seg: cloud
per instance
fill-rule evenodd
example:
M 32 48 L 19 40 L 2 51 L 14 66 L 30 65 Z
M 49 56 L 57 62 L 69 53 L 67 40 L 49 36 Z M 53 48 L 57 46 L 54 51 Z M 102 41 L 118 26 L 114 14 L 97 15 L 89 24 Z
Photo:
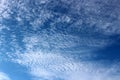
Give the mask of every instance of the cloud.
M 113 42 L 109 39 L 105 39 L 100 37 L 101 38 L 89 37 L 91 36 L 87 37 L 82 37 L 81 35 L 81 37 L 73 35 L 68 34 L 64 34 L 55 32 L 55 34 L 54 34 L 50 32 L 49 33 L 52 35 L 47 34 L 48 32 L 48 31 L 44 31 L 44 33 L 41 33 L 39 36 L 38 34 L 24 35 L 23 41 L 25 44 L 27 50 L 36 49 L 44 49 L 49 50 L 47 49 L 56 50 L 69 48 L 80 47 L 93 47 L 97 48 L 106 46 L 107 44 L 108 46 L 108 42 L 110 44 Z
M 14 1 L 10 2 L 11 8 L 11 9 L 3 13 L 4 9 L 5 11 L 7 7 L 5 4 L 7 0 L 1 0 L 0 9 L 0 13 L 2 13 L 1 17 L 2 16 L 6 18 L 8 17 L 8 12 L 10 11 L 12 14 L 12 11 L 17 11 L 15 16 L 11 15 L 16 18 L 14 18 L 16 22 L 19 21 L 17 25 L 21 25 L 24 27 L 20 30 L 19 30 L 23 37 L 23 42 L 25 46 L 25 52 L 23 49 L 23 54 L 19 53 L 20 50 L 18 50 L 17 45 L 17 41 L 21 40 L 18 35 L 12 38 L 13 40 L 11 45 L 18 51 L 18 55 L 17 53 L 14 55 L 16 59 L 11 59 L 15 62 L 18 63 L 27 67 L 30 73 L 31 74 L 37 78 L 40 79 L 40 78 L 44 79 L 53 80 L 59 79 L 68 80 L 105 80 L 116 80 L 120 79 L 119 74 L 115 75 L 113 74 L 119 73 L 116 68 L 113 67 L 109 68 L 103 67 L 100 65 L 90 61 L 86 62 L 80 60 L 78 61 L 72 57 L 71 56 L 78 53 L 75 52 L 83 52 L 83 54 L 86 54 L 86 50 L 90 57 L 91 56 L 95 56 L 90 54 L 91 52 L 91 48 L 89 52 L 89 48 L 94 47 L 95 47 L 95 49 L 99 47 L 103 47 L 109 44 L 111 44 L 111 42 L 108 37 L 110 36 L 105 36 L 102 34 L 115 34 L 120 33 L 119 22 L 120 18 L 119 20 L 116 16 L 115 17 L 116 11 L 112 11 L 113 13 L 111 14 L 106 12 L 110 12 L 106 10 L 106 11 L 102 10 L 104 7 L 106 5 L 96 4 L 100 1 L 96 2 L 96 0 L 89 1 L 85 0 L 83 2 L 79 0 L 73 1 L 75 0 L 66 1 L 68 0 L 62 0 L 62 5 L 58 5 L 60 0 L 55 1 L 51 0 L 42 0 L 38 1 L 38 0 L 33 1 L 35 5 L 34 7 L 30 0 L 25 1 L 23 0 L 19 0 L 18 2 Z M 69 8 L 68 13 L 69 14 L 60 14 L 62 10 L 58 11 L 55 12 L 55 8 L 57 8 L 58 7 L 62 9 Z M 65 50 L 66 51 L 70 52 L 71 49 L 72 55 L 68 56 L 69 55 L 64 55 Z M 4 44 L 3 41 L 7 41 L 1 37 L 0 42 L 1 40 L 0 44 Z M 32 30 L 27 30 L 26 26 L 27 24 L 31 25 L 28 27 Z M 113 17 L 117 19 L 111 23 L 111 19 L 113 19 Z M 2 27 L 1 26 L 0 31 L 2 31 L 6 27 Z M 105 18 L 104 16 L 109 16 L 109 18 Z M 6 22 L 10 23 L 8 22 L 14 20 L 9 20 Z M 76 46 L 79 50 L 75 50 Z M 106 4 L 111 6 L 111 3 Z M 71 5 L 68 8 L 67 4 Z M 12 31 L 16 34 L 17 31 Z M 7 46 L 8 45 L 5 45 L 5 51 Z M 95 34 L 97 33 L 101 33 L 99 35 Z M 80 46 L 80 48 L 85 48 L 83 49 L 79 49 Z M 66 24 L 70 26 L 65 26 Z M 78 55 L 79 56 L 83 57 L 84 56 Z M 19 10 L 14 10 L 14 9 L 18 9 Z M 5 37 L 4 35 L 1 36 Z M 81 9 L 84 8 L 83 10 Z M 60 32 L 59 30 L 60 27 Z M 35 30 L 35 35 L 34 33 Z
M 1 12 L 3 17 L 6 16 L 6 18 L 11 15 L 7 14 L 13 12 L 13 8 L 17 8 L 17 16 L 14 16 L 16 21 L 22 21 L 17 24 L 19 24 L 24 26 L 25 22 L 24 23 L 23 19 L 29 23 L 32 26 L 34 30 L 38 30 L 38 28 L 39 28 L 46 25 L 46 27 L 57 29 L 57 25 L 59 25 L 59 23 L 66 23 L 70 26 L 67 29 L 68 33 L 73 28 L 78 30 L 78 32 L 85 32 L 82 30 L 86 29 L 89 31 L 86 32 L 98 32 L 102 34 L 118 34 L 120 33 L 120 29 L 118 26 L 120 25 L 119 20 L 120 22 L 119 2 L 110 0 L 111 1 L 92 0 L 86 1 L 88 0 L 79 1 L 81 0 L 75 0 L 77 1 L 72 0 L 68 1 L 64 0 L 59 0 L 55 1 L 51 0 L 39 0 L 41 1 L 36 0 L 33 2 L 32 2 L 29 0 L 26 1 L 22 0 L 15 2 L 17 1 L 11 1 L 11 2 L 7 0 L 1 0 L 0 9 L 0 14 Z M 68 13 L 64 14 L 59 14 L 61 13 L 60 11 L 56 12 L 53 10 L 59 6 L 60 9 L 68 8 Z M 8 7 L 8 3 L 11 8 L 9 10 Z M 62 5 L 59 5 L 60 2 L 62 2 Z M 34 6 L 30 3 L 34 3 L 35 4 Z M 55 18 L 55 16 L 58 16 L 58 18 Z M 84 23 L 87 26 L 83 26 Z M 38 8 L 36 12 L 36 7 Z M 107 9 L 108 7 L 112 9 Z M 114 6 L 113 8 L 110 6 Z M 48 23 L 48 20 L 49 21 L 51 22 Z M 103 12 L 107 11 L 106 12 L 106 13 Z M 32 13 L 31 11 L 32 8 Z M 110 17 L 105 17 L 108 16 Z M 87 29 L 92 29 L 90 30 Z M 113 3 L 110 3 L 111 2 Z M 47 23 L 47 26 L 46 24 Z M 70 24 L 72 25 L 69 25 Z
M 1 72 L 0 73 L 0 80 L 11 80 L 5 73 Z
M 77 64 L 75 64 L 68 59 L 65 58 L 60 55 L 55 53 L 56 54 L 50 53 L 45 53 L 40 51 L 38 52 L 33 52 L 22 54 L 18 56 L 20 58 L 15 61 L 22 65 L 24 65 L 30 68 L 30 70 L 29 68 L 31 74 L 39 78 L 47 79 L 52 80 L 56 77 L 57 78 L 59 78 L 60 75 L 61 77 L 65 75 L 67 75 L 63 73 L 70 72 L 73 70 L 77 70 L 79 68 Z
M 74 36 L 70 35 L 58 34 L 54 34 L 51 36 L 47 34 L 46 35 L 47 31 L 46 33 L 39 35 L 35 34 L 29 35 L 25 35 L 23 41 L 25 44 L 26 50 L 23 54 L 19 53 L 16 53 L 15 57 L 17 58 L 15 59 L 13 59 L 13 61 L 27 67 L 29 71 L 29 73 L 35 77 L 35 79 L 52 80 L 60 79 L 65 80 L 89 80 L 87 79 L 96 80 L 104 80 L 102 79 L 109 80 L 115 80 L 113 79 L 119 80 L 119 74 L 115 75 L 114 74 L 118 73 L 117 71 L 118 69 L 111 66 L 109 67 L 111 68 L 103 67 L 103 65 L 98 63 L 87 61 L 82 61 L 82 59 L 80 59 L 77 61 L 75 56 L 73 59 L 72 55 L 64 55 L 64 51 L 58 50 L 56 49 L 65 48 L 71 48 L 75 46 L 81 45 L 82 46 L 84 45 L 89 46 L 96 47 L 96 45 L 101 44 L 100 47 L 106 46 L 104 38 L 102 43 L 102 41 L 97 41 L 97 39 L 91 38 L 89 38 L 89 40 L 86 38 L 81 38 Z M 91 51 L 89 51 L 87 52 L 88 48 L 84 50 L 78 51 L 79 53 L 84 52 L 81 54 L 84 54 L 89 53 L 89 57 L 95 55 L 90 55 Z M 49 48 L 53 48 L 55 50 L 49 50 Z M 77 55 L 80 56 L 81 56 L 81 58 L 85 57 L 81 55 Z M 73 53 L 71 54 L 77 54 L 73 51 L 72 51 Z M 117 64 L 116 66 L 118 66 Z
M 16 59 L 13 61 L 19 63 L 19 64 L 27 67 L 29 71 L 30 74 L 34 76 L 36 76 L 34 77 L 38 79 L 53 80 L 59 79 L 68 80 L 90 80 L 88 79 L 95 80 L 119 80 L 120 77 L 118 76 L 120 75 L 118 71 L 119 70 L 118 65 L 114 66 L 113 65 L 108 68 L 107 67 L 103 67 L 102 64 L 91 62 L 87 61 L 87 62 L 79 60 L 80 61 L 75 61 L 73 58 L 65 56 L 60 55 L 62 54 L 56 53 L 52 53 L 40 51 L 29 51 L 24 54 L 19 54 L 17 55 L 18 59 Z
M 7 0 L 0 0 L 0 20 L 4 18 L 5 20 L 5 18 L 9 18 L 10 17 L 9 14 L 10 7 L 8 7 L 9 5 L 9 1 Z

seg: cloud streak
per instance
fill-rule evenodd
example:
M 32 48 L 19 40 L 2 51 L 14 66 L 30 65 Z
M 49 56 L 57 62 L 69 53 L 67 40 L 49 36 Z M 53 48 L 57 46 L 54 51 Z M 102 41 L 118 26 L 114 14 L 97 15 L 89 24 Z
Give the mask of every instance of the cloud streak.
M 11 80 L 5 73 L 1 72 L 0 73 L 0 80 Z

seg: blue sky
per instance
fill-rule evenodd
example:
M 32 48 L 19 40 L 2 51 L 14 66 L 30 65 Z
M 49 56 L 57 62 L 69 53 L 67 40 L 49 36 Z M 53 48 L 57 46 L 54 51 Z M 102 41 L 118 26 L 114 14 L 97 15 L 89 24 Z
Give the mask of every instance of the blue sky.
M 64 0 L 26 0 L 0 0 L 0 80 L 119 80 L 120 72 L 119 66 L 120 64 L 120 24 L 120 9 L 119 0 L 108 0 L 104 1 L 98 0 L 68 0 L 70 1 Z

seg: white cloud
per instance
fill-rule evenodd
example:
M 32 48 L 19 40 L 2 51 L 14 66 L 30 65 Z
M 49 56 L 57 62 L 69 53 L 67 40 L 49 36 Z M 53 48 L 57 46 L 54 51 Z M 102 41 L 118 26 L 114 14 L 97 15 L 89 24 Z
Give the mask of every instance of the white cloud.
M 49 80 L 53 80 L 57 78 L 60 78 L 64 80 L 113 80 L 119 80 L 119 75 L 114 75 L 112 74 L 117 73 L 116 68 L 115 69 L 114 67 L 112 72 L 111 69 L 98 66 L 102 68 L 97 68 L 97 66 L 90 66 L 93 65 L 97 65 L 94 63 L 78 61 L 74 60 L 72 57 L 63 55 L 61 54 L 65 54 L 57 49 L 65 48 L 64 49 L 68 48 L 79 47 L 78 46 L 86 48 L 82 51 L 85 53 L 89 49 L 85 47 L 103 47 L 107 45 L 108 44 L 110 44 L 108 39 L 104 40 L 106 39 L 100 37 L 99 39 L 92 36 L 93 35 L 92 31 L 93 30 L 97 30 L 95 31 L 99 33 L 99 31 L 103 30 L 102 34 L 109 32 L 110 33 L 119 33 L 120 30 L 118 26 L 119 26 L 119 21 L 114 22 L 110 23 L 100 18 L 96 18 L 96 16 L 89 15 L 89 13 L 95 13 L 96 15 L 96 11 L 98 8 L 89 5 L 94 4 L 94 1 L 89 3 L 88 1 L 86 2 L 88 7 L 83 7 L 86 8 L 90 8 L 84 10 L 89 10 L 87 14 L 87 12 L 84 14 L 83 12 L 84 17 L 86 15 L 91 16 L 86 19 L 87 20 L 80 19 L 73 23 L 70 27 L 74 27 L 70 29 L 69 27 L 66 29 L 69 31 L 74 31 L 72 29 L 78 29 L 80 33 L 79 34 L 81 35 L 75 36 L 76 35 L 72 36 L 66 32 L 68 34 L 59 33 L 55 30 L 57 29 L 56 25 L 61 22 L 63 23 L 65 22 L 70 23 L 72 20 L 74 15 L 71 14 L 81 14 L 79 13 L 74 13 L 79 7 L 79 10 L 81 6 L 79 6 L 78 1 L 80 0 L 75 0 L 77 1 L 70 6 L 72 6 L 76 5 L 75 9 L 71 8 L 72 9 L 73 9 L 71 13 L 69 13 L 69 16 L 63 15 L 59 15 L 60 17 L 51 22 L 50 26 L 49 26 L 51 31 L 44 30 L 40 31 L 40 35 L 31 33 L 33 34 L 24 35 L 24 39 L 23 41 L 27 50 L 24 54 L 18 54 L 14 56 L 16 57 L 17 55 L 17 59 L 11 59 L 14 61 L 20 64 L 25 66 L 29 69 L 30 73 L 31 74 L 38 78 L 48 79 Z M 13 1 L 13 4 L 16 4 L 13 7 L 17 5 L 20 9 L 18 11 L 18 16 L 15 18 L 19 21 L 23 21 L 21 20 L 24 19 L 28 20 L 34 29 L 35 30 L 36 30 L 45 22 L 52 17 L 53 17 L 58 14 L 56 12 L 54 16 L 54 14 L 51 14 L 55 12 L 49 11 L 47 10 L 48 8 L 40 6 L 38 7 L 40 8 L 39 15 L 35 12 L 36 8 L 32 8 L 33 13 L 32 11 L 31 13 L 31 7 L 29 7 L 29 0 L 26 1 L 28 2 L 22 1 L 16 2 L 19 4 L 14 3 L 17 1 Z M 6 10 L 6 6 L 4 4 L 6 0 L 1 0 L 0 9 L 0 14 L 5 8 Z M 90 34 L 87 35 L 87 32 L 83 31 L 89 29 L 89 27 L 96 25 L 95 28 L 91 28 L 92 30 L 88 30 Z M 41 4 L 45 4 L 48 0 L 41 0 L 40 2 Z M 82 27 L 83 23 L 89 24 L 88 26 Z M 37 16 L 37 18 L 33 20 L 34 19 L 30 17 L 33 16 L 31 17 Z M 3 16 L 7 16 L 7 13 L 4 13 Z M 4 29 L 6 27 L 1 27 L 0 30 Z M 49 3 L 47 3 L 46 6 L 49 7 Z M 55 49 L 52 51 L 47 51 L 51 49 Z M 15 45 L 14 45 L 16 50 L 18 50 Z M 84 35 L 82 32 L 86 33 L 84 37 Z M 76 52 L 70 51 L 74 54 Z M 85 6 L 85 4 L 81 5 Z M 78 51 L 79 52 L 83 50 Z M 62 0 L 65 1 L 67 0 Z
M 54 47 L 52 48 L 56 49 L 63 48 L 73 47 L 77 45 L 78 44 L 74 42 L 77 41 L 75 42 L 79 42 L 79 38 L 76 36 L 67 35 L 61 34 L 57 34 L 57 33 L 52 35 L 51 37 L 51 35 L 47 35 L 47 31 L 43 34 L 39 35 L 25 36 L 24 40 L 22 41 L 26 43 L 26 48 L 28 48 L 32 49 L 30 48 L 34 49 L 34 46 L 40 46 L 38 47 L 48 48 L 46 49 Z
M 72 58 L 65 56 L 63 56 L 58 53 L 52 53 L 40 51 L 29 51 L 24 54 L 18 54 L 18 59 L 14 60 L 16 62 L 27 67 L 30 73 L 31 74 L 37 78 L 40 79 L 42 78 L 44 80 L 44 79 L 51 80 L 61 79 L 66 80 L 90 80 L 88 79 L 95 80 L 119 80 L 120 77 L 118 76 L 120 75 L 118 71 L 117 73 L 118 68 L 111 66 L 110 68 L 102 67 L 103 66 L 96 63 L 88 62 L 84 62 L 79 60 L 78 62 L 76 61 Z M 116 66 L 118 66 L 117 64 Z
M 105 3 L 108 5 L 112 6 L 112 4 L 106 1 L 101 1 L 102 5 L 95 2 L 100 1 L 98 0 L 92 0 L 87 1 L 87 0 L 82 1 L 78 0 L 74 1 L 75 0 L 65 1 L 67 0 L 62 0 L 64 6 L 64 3 L 68 4 L 72 3 L 74 3 L 69 6 L 70 10 L 69 14 L 62 14 L 60 15 L 56 13 L 55 14 L 60 16 L 59 17 L 59 18 L 54 20 L 54 21 L 49 24 L 55 24 L 51 26 L 48 27 L 54 28 L 56 27 L 55 25 L 62 22 L 62 23 L 64 22 L 71 23 L 74 18 L 74 14 L 81 15 L 83 15 L 87 17 L 81 19 L 81 18 L 72 23 L 71 27 L 72 26 L 75 27 L 81 30 L 83 30 L 85 27 L 82 26 L 83 23 L 88 24 L 87 27 L 88 30 L 91 26 L 92 28 L 92 30 L 96 32 L 100 32 L 102 34 L 118 34 L 120 33 L 120 29 L 119 27 L 120 23 L 119 23 L 120 21 L 119 16 L 120 18 L 119 12 L 119 8 L 118 10 L 119 5 L 117 4 L 115 7 L 115 12 L 114 10 L 110 13 L 106 10 L 106 13 L 102 15 L 101 15 L 104 11 L 103 10 L 104 6 L 104 2 Z M 50 8 L 47 7 L 55 8 L 53 7 L 57 6 L 58 1 L 53 1 L 57 4 L 55 5 L 51 5 L 52 1 L 53 0 L 39 0 L 41 1 L 36 0 L 34 1 L 36 6 L 38 6 L 39 9 L 37 9 L 39 11 L 35 11 L 36 9 L 35 7 L 30 7 L 31 4 L 29 4 L 30 0 L 25 1 L 23 0 L 17 1 L 1 0 L 0 3 L 0 11 L 1 15 L 0 16 L 7 18 L 9 17 L 9 14 L 7 13 L 12 13 L 12 7 L 14 8 L 15 7 L 19 8 L 18 11 L 16 19 L 19 21 L 19 24 L 23 24 L 22 19 L 27 19 L 25 20 L 29 21 L 33 28 L 33 29 L 37 30 L 39 27 L 43 25 L 43 23 L 56 16 L 54 15 L 54 11 L 48 9 Z M 81 14 L 81 8 L 84 7 L 85 13 L 83 13 Z M 110 16 L 110 18 L 104 18 L 105 14 L 106 15 Z M 117 19 L 112 22 L 111 21 L 111 20 L 113 18 Z M 41 6 L 40 6 L 41 4 L 46 4 Z M 8 2 L 9 4 L 10 7 L 8 7 Z M 91 13 L 95 15 L 93 15 L 89 14 Z M 37 16 L 36 19 L 34 16 Z M 33 17 L 35 18 L 33 20 L 32 16 Z M 32 12 L 30 11 L 32 8 Z M 100 15 L 100 17 L 96 15 Z M 115 4 L 114 2 L 113 6 Z M 66 7 L 68 7 L 67 4 Z M 11 6 L 11 9 L 8 8 L 10 8 Z M 98 5 L 100 6 L 97 6 Z M 69 28 L 68 29 L 69 31 Z
M 107 41 L 103 39 L 98 40 L 93 38 L 89 38 L 89 41 L 88 38 L 79 38 L 75 36 L 60 34 L 54 34 L 51 36 L 46 34 L 48 33 L 46 31 L 45 33 L 40 35 L 34 34 L 29 36 L 27 35 L 24 36 L 24 40 L 23 41 L 25 44 L 26 48 L 26 52 L 23 54 L 18 53 L 16 56 L 17 56 L 17 59 L 13 59 L 13 61 L 18 63 L 27 67 L 31 75 L 35 76 L 38 79 L 43 79 L 54 80 L 58 78 L 58 79 L 60 78 L 64 80 L 89 80 L 87 79 L 96 80 L 104 80 L 102 79 L 109 80 L 114 80 L 116 77 L 116 80 L 118 80 L 119 77 L 117 76 L 111 75 L 118 72 L 111 71 L 108 67 L 107 69 L 101 66 L 98 66 L 101 68 L 97 68 L 96 63 L 86 62 L 80 61 L 82 60 L 77 61 L 71 57 L 69 56 L 63 55 L 61 54 L 65 54 L 59 50 L 57 51 L 56 49 L 63 48 L 67 48 L 77 46 L 80 44 L 82 47 L 83 45 L 90 46 L 95 46 L 100 45 L 101 47 L 105 46 Z M 79 52 L 83 52 L 85 55 L 87 51 L 87 50 L 77 51 Z M 47 50 L 52 47 L 51 46 L 56 50 L 51 51 Z M 89 54 L 88 56 L 95 56 L 90 54 Z M 85 56 L 79 55 L 83 58 Z M 118 70 L 115 68 L 113 68 L 113 70 Z M 45 50 L 43 49 L 44 47 L 45 49 Z M 91 52 L 89 51 L 88 51 L 89 53 Z M 73 53 L 74 55 L 74 52 Z
M 7 7 L 5 5 L 7 0 L 0 0 L 0 13 Z
M 8 7 L 9 3 L 8 0 L 0 0 L 0 19 L 3 18 L 9 18 L 10 17 L 8 11 L 9 13 L 9 8 L 11 7 Z
M 112 43 L 112 41 L 108 39 L 97 38 L 91 37 L 83 37 L 75 36 L 67 34 L 62 34 L 55 32 L 55 34 L 53 34 L 50 32 L 48 32 L 52 35 L 46 34 L 48 33 L 47 31 L 43 31 L 44 33 L 39 34 L 41 35 L 35 34 L 29 35 L 25 35 L 23 41 L 25 44 L 27 50 L 36 49 L 44 49 L 48 50 L 46 49 L 57 50 L 66 48 L 70 48 L 78 46 L 81 47 L 94 47 L 98 48 L 101 47 L 105 47 L 107 45 Z M 85 50 L 87 51 L 86 48 Z
M 60 55 L 61 54 L 53 53 L 47 53 L 40 51 L 38 52 L 29 52 L 24 54 L 18 55 L 19 59 L 15 61 L 18 62 L 20 64 L 24 65 L 30 68 L 30 73 L 33 75 L 37 77 L 41 77 L 45 79 L 50 79 L 52 80 L 56 77 L 63 76 L 67 74 L 63 74 L 67 72 L 68 73 L 72 71 L 76 70 L 80 68 L 80 66 L 79 66 L 72 61 L 68 58 L 66 58 Z
M 1 72 L 0 73 L 0 80 L 11 80 L 5 73 Z

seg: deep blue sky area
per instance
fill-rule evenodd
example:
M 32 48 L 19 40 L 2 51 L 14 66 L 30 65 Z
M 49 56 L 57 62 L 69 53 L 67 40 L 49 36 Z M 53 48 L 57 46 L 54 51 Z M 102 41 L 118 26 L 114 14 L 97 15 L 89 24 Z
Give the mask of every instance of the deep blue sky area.
M 119 80 L 120 78 L 120 20 L 120 1 L 118 0 L 61 0 L 0 0 L 0 80 L 90 80 Z
M 107 60 L 111 62 L 111 63 L 115 61 L 120 61 L 120 45 L 119 41 L 120 43 L 120 39 L 119 35 L 111 35 L 113 36 L 109 36 L 109 39 L 113 40 L 113 43 L 103 48 L 99 49 L 95 51 L 95 54 L 97 54 L 97 57 L 90 58 L 93 60 L 97 60 L 95 61 L 99 60 L 97 61 L 102 60 Z

